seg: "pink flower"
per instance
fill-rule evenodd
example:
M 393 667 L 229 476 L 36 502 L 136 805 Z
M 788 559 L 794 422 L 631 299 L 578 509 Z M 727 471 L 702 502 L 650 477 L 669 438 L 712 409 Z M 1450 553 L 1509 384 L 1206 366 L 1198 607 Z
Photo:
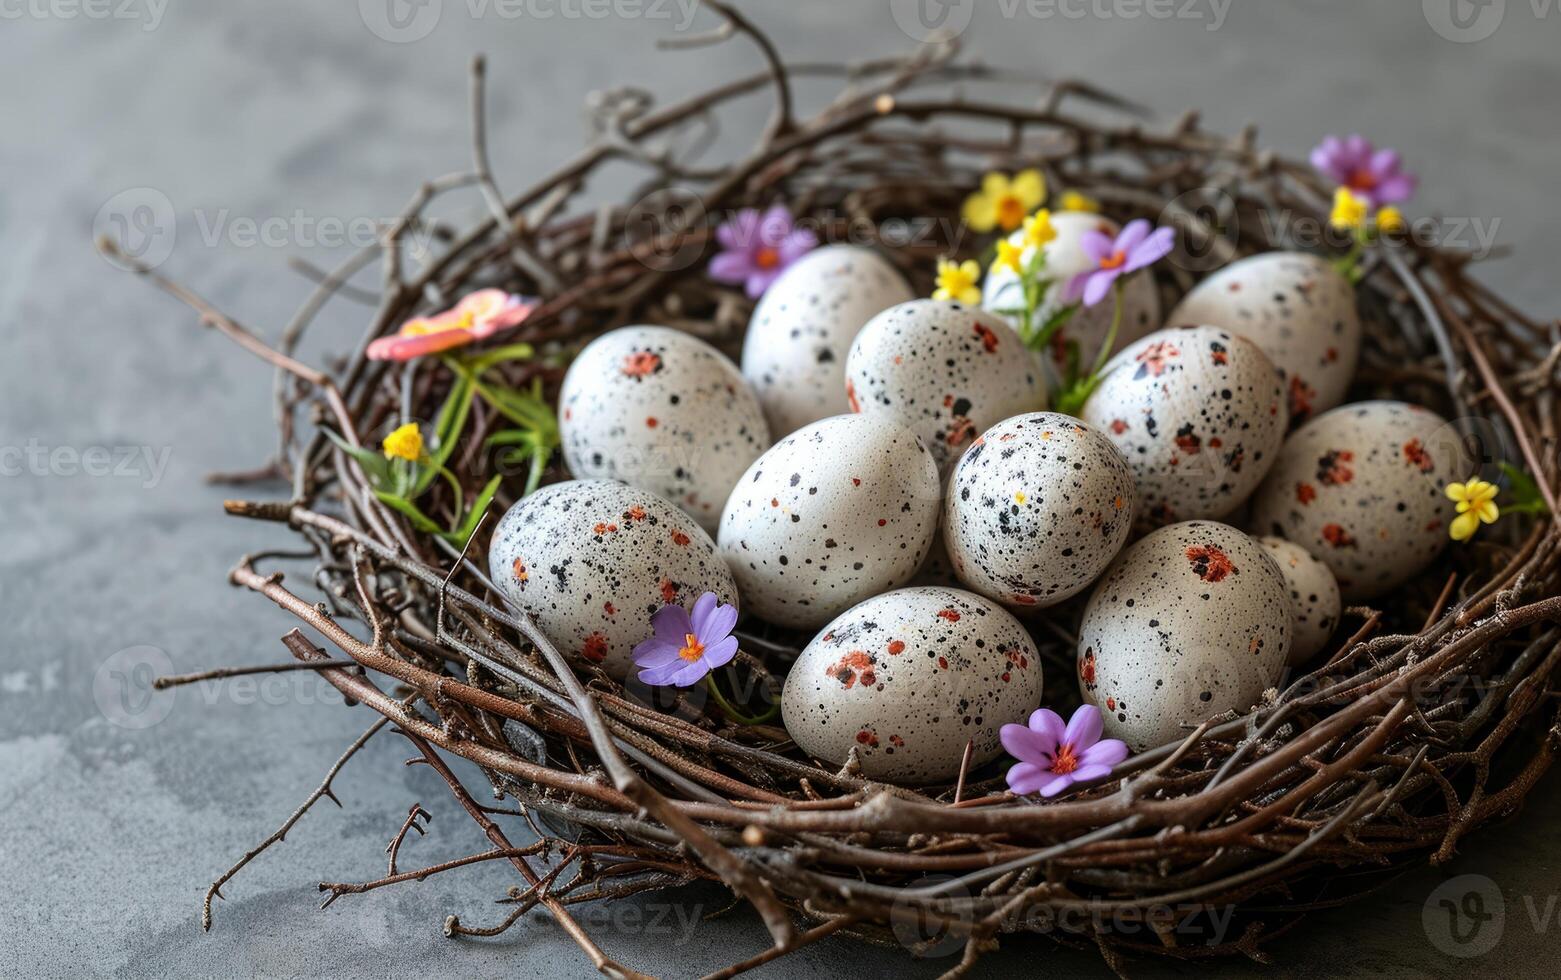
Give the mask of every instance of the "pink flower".
M 1314 167 L 1339 185 L 1346 187 L 1359 196 L 1365 198 L 1372 208 L 1407 201 L 1415 192 L 1418 180 L 1416 176 L 1402 171 L 1400 154 L 1390 149 L 1376 150 L 1371 142 L 1357 133 L 1342 139 L 1329 135 L 1312 151 L 1310 159 Z
M 634 662 L 640 668 L 639 679 L 647 685 L 689 687 L 696 683 L 712 670 L 729 663 L 738 651 L 738 640 L 730 635 L 738 620 L 738 611 L 734 606 L 720 603 L 713 592 L 704 592 L 696 601 L 691 615 L 680 606 L 666 605 L 652 616 L 654 635 L 636 646 L 632 654 Z
M 1104 232 L 1094 229 L 1085 232 L 1080 241 L 1081 247 L 1098 267 L 1080 273 L 1068 281 L 1063 291 L 1064 302 L 1076 302 L 1081 298 L 1086 306 L 1094 306 L 1107 295 L 1112 285 L 1120 277 L 1152 264 L 1170 252 L 1174 244 L 1174 229 L 1161 227 L 1152 231 L 1150 223 L 1144 219 L 1136 219 L 1125 226 L 1114 240 Z
M 716 238 L 724 250 L 713 257 L 709 265 L 709 275 L 718 282 L 743 285 L 748 296 L 756 300 L 788 266 L 819 243 L 816 236 L 811 230 L 795 228 L 793 218 L 784 206 L 776 205 L 762 213 L 755 209 L 743 209 L 716 230 Z
M 1065 726 L 1059 714 L 1043 707 L 1031 714 L 1027 725 L 1007 724 L 1000 729 L 1000 739 L 1006 751 L 1020 761 L 1007 771 L 1007 782 L 1014 794 L 1025 795 L 1037 792 L 1050 799 L 1076 783 L 1102 778 L 1129 755 L 1126 743 L 1116 739 L 1100 740 L 1104 723 L 1099 709 L 1090 704 L 1079 707 Z
M 497 289 L 485 289 L 468 294 L 452 309 L 427 317 L 416 318 L 405 322 L 396 334 L 375 339 L 365 352 L 370 359 L 404 361 L 428 354 L 467 345 L 519 324 L 536 308 L 536 303 Z

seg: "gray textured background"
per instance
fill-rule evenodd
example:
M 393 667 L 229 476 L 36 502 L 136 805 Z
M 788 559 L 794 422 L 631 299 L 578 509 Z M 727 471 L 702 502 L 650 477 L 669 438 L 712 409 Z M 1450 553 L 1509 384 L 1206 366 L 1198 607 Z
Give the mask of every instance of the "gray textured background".
M 116 1 L 108 9 L 67 0 L 4 4 L 0 32 L 5 137 L 0 140 L 0 331 L 0 520 L 5 548 L 0 561 L 0 975 L 579 975 L 589 970 L 570 942 L 541 915 L 494 941 L 447 942 L 438 929 L 445 912 L 490 923 L 509 874 L 487 866 L 316 908 L 315 881 L 376 877 L 386 838 L 414 800 L 434 810 L 431 836 L 408 845 L 407 867 L 486 846 L 427 771 L 397 766 L 407 749 L 391 736 L 370 745 L 336 783 L 345 810 L 325 805 L 229 886 L 211 935 L 199 932 L 196 911 L 205 884 L 287 815 L 367 720 L 365 710 L 323 706 L 325 685 L 305 677 L 146 696 L 142 683 L 162 655 L 173 670 L 281 660 L 286 616 L 224 583 L 238 554 L 279 541 L 277 529 L 224 518 L 204 472 L 252 466 L 270 451 L 269 372 L 219 338 L 202 335 L 187 312 L 105 263 L 88 245 L 95 215 L 109 202 L 133 222 L 165 205 L 177 216 L 170 271 L 271 336 L 308 289 L 283 263 L 289 254 L 332 265 L 331 219 L 360 223 L 394 214 L 423 177 L 467 167 L 466 59 L 480 49 L 491 55 L 493 161 L 510 189 L 567 157 L 586 135 L 577 106 L 590 89 L 633 80 L 675 96 L 754 64 L 743 42 L 698 53 L 656 52 L 653 38 L 679 31 L 683 14 L 592 17 L 577 2 L 536 0 L 512 16 L 451 0 L 425 39 L 395 44 L 373 34 L 354 0 L 235 3 Z M 1150 16 L 1136 2 L 984 0 L 966 39 L 990 61 L 1094 78 L 1171 114 L 1196 104 L 1216 129 L 1257 121 L 1270 144 L 1300 153 L 1325 132 L 1359 129 L 1402 148 L 1425 182 L 1413 211 L 1499 221 L 1497 241 L 1518 255 L 1489 265 L 1488 278 L 1533 312 L 1554 313 L 1556 92 L 1561 89 L 1561 12 L 1540 0 L 1507 2 L 1504 20 L 1450 30 L 1445 0 L 1271 2 L 1174 0 L 1183 17 Z M 1429 975 L 1455 968 L 1527 973 L 1556 951 L 1559 779 L 1548 780 L 1517 821 L 1467 844 L 1453 864 L 1404 876 L 1368 904 L 1319 915 L 1273 948 L 1294 975 Z M 688 922 L 724 908 L 720 893 L 697 890 L 588 913 L 608 951 L 643 971 L 677 976 L 710 970 L 762 948 L 756 919 L 741 908 L 688 936 Z M 793 58 L 850 59 L 899 51 L 909 42 L 883 2 L 746 3 Z M 1506 909 L 1493 950 L 1460 965 L 1432 947 L 1447 929 L 1422 914 L 1439 883 L 1454 874 L 1484 874 Z M 828 941 L 765 971 L 770 975 L 930 976 L 950 966 Z M 983 961 L 978 976 L 1045 971 L 1105 975 L 1098 957 L 1028 940 Z M 328 310 L 310 355 L 346 346 L 363 313 L 346 303 Z M 130 473 L 78 473 L 91 448 L 146 447 Z M 279 234 L 253 242 L 248 223 L 281 218 Z

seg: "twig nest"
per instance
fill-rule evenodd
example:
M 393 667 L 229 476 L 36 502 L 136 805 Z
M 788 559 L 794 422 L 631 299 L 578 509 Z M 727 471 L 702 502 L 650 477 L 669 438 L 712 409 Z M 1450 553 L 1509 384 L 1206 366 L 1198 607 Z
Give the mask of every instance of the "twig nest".
M 720 551 L 747 600 L 748 610 L 775 624 L 815 629 L 855 603 L 908 582 L 926 556 L 937 527 L 940 493 L 939 476 L 933 458 L 921 440 L 893 419 L 878 416 L 844 415 L 818 421 L 780 440 L 746 471 L 726 504 L 718 535 Z
M 1104 433 L 1127 458 L 1140 491 L 1139 520 L 1155 526 L 1189 518 L 1210 519 L 1225 517 L 1255 490 L 1273 463 L 1287 430 L 1283 381 L 1273 364 L 1252 341 L 1219 327 L 1198 326 L 1161 330 L 1123 349 L 1106 366 L 1102 383 L 1085 404 L 1080 417 Z
M 1010 327 L 999 317 L 957 302 L 922 299 L 896 305 L 875 316 L 856 337 L 846 363 L 847 397 L 854 412 L 892 416 L 924 439 L 941 469 L 946 471 L 986 428 L 1010 416 L 1042 409 L 1047 392 L 1033 357 Z
M 1167 325 L 1205 324 L 1221 327 L 1251 339 L 1271 359 L 1285 381 L 1291 428 L 1342 403 L 1356 368 L 1361 342 L 1361 328 L 1354 287 L 1326 258 L 1306 253 L 1274 252 L 1249 256 L 1221 269 L 1194 287 L 1171 313 Z
M 1336 580 L 1326 565 L 1294 543 L 1275 537 L 1268 536 L 1257 538 L 1274 559 L 1288 585 L 1295 614 L 1295 630 L 1287 663 L 1292 666 L 1305 663 L 1325 647 L 1337 626 L 1342 610 L 1342 600 Z
M 990 429 L 962 457 L 951 478 L 944 506 L 943 538 L 955 572 L 966 585 L 985 596 L 1015 607 L 1046 607 L 1077 594 L 1100 575 L 1128 540 L 1138 497 L 1133 474 L 1119 450 L 1098 430 L 1069 416 L 1042 411 L 1006 419 Z
M 1444 493 L 1446 484 L 1467 478 L 1469 464 L 1455 429 L 1431 410 L 1399 401 L 1370 401 L 1343 406 L 1311 420 L 1291 435 L 1265 483 L 1254 497 L 1251 525 L 1256 531 L 1291 540 L 1325 563 L 1333 571 L 1345 603 L 1361 602 L 1379 596 L 1423 571 L 1449 542 L 1448 526 L 1457 512 Z
M 564 457 L 574 477 L 614 479 L 653 491 L 678 505 L 714 534 L 722 506 L 742 472 L 771 444 L 768 428 L 756 397 L 733 363 L 709 343 L 677 330 L 652 326 L 631 326 L 612 331 L 591 342 L 574 361 L 565 377 L 560 397 L 559 424 Z
M 1046 258 L 1042 277 L 1051 281 L 1036 309 L 1028 334 L 1037 332 L 1068 304 L 1062 298 L 1063 289 L 1072 277 L 1098 268 L 1097 260 L 1082 247 L 1085 233 L 1095 229 L 1115 239 L 1120 229 L 1114 221 L 1097 214 L 1082 212 L 1054 212 L 1050 221 L 1057 236 L 1041 247 Z M 1049 349 L 1038 356 L 1050 386 L 1058 387 L 1068 360 L 1070 347 L 1076 347 L 1080 364 L 1091 364 L 1108 336 L 1114 312 L 1113 303 L 1107 302 L 1079 309 L 1053 336 Z M 1137 340 L 1162 326 L 1161 305 L 1152 274 L 1141 270 L 1124 278 L 1123 313 L 1116 340 L 1118 346 Z M 994 264 L 987 276 L 981 305 L 988 311 L 1021 310 L 1025 307 L 1021 279 L 1010 267 Z M 1008 239 L 1017 246 L 1023 243 L 1023 230 L 1014 232 Z M 1026 248 L 1020 263 L 1028 263 L 1034 251 Z M 1012 323 L 1012 315 L 1003 315 Z
M 617 678 L 628 674 L 633 646 L 653 634 L 651 616 L 666 603 L 688 604 L 704 592 L 714 592 L 723 604 L 738 604 L 737 586 L 709 536 L 691 517 L 657 494 L 608 480 L 577 480 L 546 486 L 513 505 L 496 527 L 489 550 L 489 575 L 512 605 L 531 616 L 545 635 L 563 651 L 600 665 Z
M 958 776 L 966 743 L 972 744 L 972 767 L 989 761 L 1001 752 L 998 733 L 1002 724 L 1027 715 L 1041 699 L 1042 671 L 1034 644 L 1021 624 L 998 605 L 963 590 L 922 586 L 871 597 L 835 618 L 804 650 L 789 672 L 781 700 L 786 728 L 804 752 L 835 764 L 855 751 L 863 777 L 903 783 L 949 782 Z
M 765 412 L 772 436 L 780 438 L 812 422 L 850 411 L 845 394 L 845 362 L 851 344 L 866 323 L 881 311 L 914 298 L 903 278 L 886 259 L 867 249 L 849 245 L 828 245 L 798 258 L 767 290 L 753 312 L 742 351 L 742 373 L 752 385 Z
M 1278 678 L 1291 647 L 1294 615 L 1288 587 L 1278 565 L 1261 545 L 1234 527 L 1210 521 L 1191 521 L 1163 527 L 1129 546 L 1112 565 L 1090 596 L 1080 629 L 1078 671 L 1082 698 L 1103 711 L 1107 735 L 1120 738 L 1139 751 L 1184 737 L 1190 727 L 1227 710 L 1246 712 Z

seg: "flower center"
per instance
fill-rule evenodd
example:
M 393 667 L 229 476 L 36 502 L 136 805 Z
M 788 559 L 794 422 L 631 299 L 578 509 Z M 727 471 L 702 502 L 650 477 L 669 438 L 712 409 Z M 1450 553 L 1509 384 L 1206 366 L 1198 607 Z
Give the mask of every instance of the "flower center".
M 1116 250 L 1109 256 L 1100 260 L 1100 268 L 1104 270 L 1112 270 L 1120 268 L 1125 264 L 1126 258 L 1125 252 L 1121 250 Z
M 1071 744 L 1063 743 L 1057 749 L 1050 771 L 1057 774 L 1068 774 L 1074 772 L 1079 767 L 1079 761 Z
M 762 269 L 773 269 L 779 264 L 780 256 L 776 248 L 768 246 L 761 246 L 756 253 L 754 260 L 756 265 Z
M 1376 176 L 1370 169 L 1363 167 L 1352 171 L 1346 183 L 1352 189 L 1358 191 L 1369 191 L 1375 188 L 1378 182 Z
M 679 656 L 686 661 L 693 662 L 701 658 L 705 650 L 704 646 L 693 633 L 686 633 L 683 646 L 679 651 Z
M 996 208 L 996 216 L 1000 225 L 1006 230 L 1011 230 L 1020 226 L 1024 219 L 1025 208 L 1023 203 L 1017 196 L 1009 194 L 999 198 Z

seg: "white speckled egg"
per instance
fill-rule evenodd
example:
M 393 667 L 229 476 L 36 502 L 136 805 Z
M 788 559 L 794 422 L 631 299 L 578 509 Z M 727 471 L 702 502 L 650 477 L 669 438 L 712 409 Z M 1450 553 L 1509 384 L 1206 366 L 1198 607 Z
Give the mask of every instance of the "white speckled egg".
M 998 317 L 959 303 L 922 299 L 900 304 L 876 315 L 858 335 L 847 358 L 846 391 L 853 411 L 893 416 L 922 438 L 943 470 L 949 467 L 982 430 L 1009 416 L 1042 408 L 1046 392 L 1034 359 L 1010 327 Z
M 1082 697 L 1103 712 L 1106 735 L 1122 739 L 1138 752 L 1182 738 L 1194 725 L 1226 710 L 1247 711 L 1279 677 L 1291 645 L 1294 615 L 1288 588 L 1279 567 L 1261 545 L 1234 527 L 1210 521 L 1191 521 L 1160 528 L 1126 548 L 1099 582 L 1086 607 L 1079 635 L 1078 673 Z
M 1051 219 L 1057 236 L 1042 247 L 1046 258 L 1044 277 L 1052 280 L 1031 322 L 1037 332 L 1065 305 L 1060 295 L 1070 278 L 1095 267 L 1095 261 L 1081 248 L 1084 233 L 1095 228 L 1114 237 L 1120 228 L 1108 218 L 1085 212 L 1053 212 Z M 1081 364 L 1091 365 L 1108 334 L 1115 304 L 1108 301 L 1080 309 L 1054 334 L 1050 350 L 1039 356 L 1048 375 L 1046 381 L 1055 389 L 1060 383 L 1070 341 L 1078 345 Z M 1124 278 L 1123 315 L 1116 342 L 1119 348 L 1162 327 L 1159 294 L 1149 271 L 1141 271 Z M 1020 279 L 1010 268 L 999 266 L 989 271 L 984 287 L 982 307 L 990 311 L 1024 308 Z M 1009 239 L 1017 245 L 1024 239 L 1022 230 L 1012 234 Z M 1027 248 L 1020 261 L 1027 263 L 1033 253 Z M 1017 330 L 1016 317 L 1005 316 Z
M 1119 450 L 1099 431 L 1065 414 L 1033 413 L 1006 419 L 984 433 L 960 460 L 952 476 L 945 501 L 943 537 L 956 573 L 967 586 L 990 598 L 1014 606 L 1051 606 L 1080 592 L 1103 571 L 1128 540 L 1138 497 L 1133 474 Z
M 1346 602 L 1373 599 L 1423 571 L 1449 541 L 1448 526 L 1456 514 L 1455 504 L 1444 496 L 1444 485 L 1469 477 L 1467 458 L 1454 430 L 1439 415 L 1421 407 L 1391 400 L 1348 404 L 1314 418 L 1291 435 L 1266 481 L 1254 497 L 1250 526 L 1258 533 L 1275 535 L 1296 543 L 1330 567 Z
M 525 611 L 562 651 L 601 665 L 619 679 L 629 671 L 633 646 L 652 635 L 651 616 L 665 604 L 689 605 L 707 590 L 729 605 L 738 603 L 737 587 L 710 538 L 693 519 L 659 495 L 612 480 L 577 480 L 546 486 L 513 505 L 496 527 L 489 549 L 489 576 L 515 607 Z
M 853 339 L 873 315 L 914 297 L 904 280 L 889 262 L 869 249 L 848 245 L 829 245 L 808 253 L 789 267 L 766 291 L 752 314 L 742 353 L 742 372 L 755 390 L 776 439 L 812 422 L 849 411 L 845 393 L 845 360 Z
M 926 555 L 937 528 L 940 498 L 939 476 L 931 454 L 915 435 L 892 419 L 880 416 L 844 415 L 818 421 L 780 440 L 743 474 L 725 507 L 718 535 L 720 550 L 741 589 L 748 610 L 774 624 L 815 629 L 854 603 L 909 582 Z
M 1295 613 L 1295 629 L 1287 664 L 1301 665 L 1321 651 L 1331 638 L 1342 610 L 1340 591 L 1332 573 L 1327 566 L 1294 543 L 1276 537 L 1262 537 L 1257 539 L 1271 554 L 1288 584 Z
M 769 430 L 755 395 L 730 360 L 709 344 L 683 332 L 663 327 L 633 326 L 611 331 L 589 344 L 572 363 L 561 387 L 559 421 L 563 452 L 571 474 L 580 479 L 612 478 L 656 492 L 677 504 L 711 534 L 716 530 L 722 506 L 742 472 L 770 445 Z
M 1140 491 L 1139 517 L 1144 524 L 1161 525 L 1184 519 L 1220 518 L 1231 512 L 1258 486 L 1274 460 L 1286 433 L 1286 413 L 1283 384 L 1277 371 L 1255 343 L 1221 328 L 1201 326 L 1158 331 L 1121 351 L 1106 365 L 1103 381 L 1084 406 L 1080 417 L 1106 434 L 1126 456 Z
M 1000 754 L 999 729 L 1004 723 L 1021 722 L 1038 706 L 1042 688 L 1042 670 L 1035 646 L 1022 625 L 1001 607 L 963 590 L 935 587 L 907 588 L 872 597 L 840 614 L 803 650 L 787 677 L 782 696 L 783 723 L 798 745 L 810 755 L 839 766 L 855 748 L 864 777 L 916 785 L 957 779 L 966 743 L 973 743 L 972 768 Z
M 1246 257 L 1218 271 L 1192 289 L 1166 320 L 1169 325 L 1215 325 L 1251 339 L 1268 355 L 1286 382 L 1291 428 L 1342 403 L 1357 364 L 1361 342 L 1361 327 L 1354 288 L 1325 258 L 1300 252 L 1272 252 Z

